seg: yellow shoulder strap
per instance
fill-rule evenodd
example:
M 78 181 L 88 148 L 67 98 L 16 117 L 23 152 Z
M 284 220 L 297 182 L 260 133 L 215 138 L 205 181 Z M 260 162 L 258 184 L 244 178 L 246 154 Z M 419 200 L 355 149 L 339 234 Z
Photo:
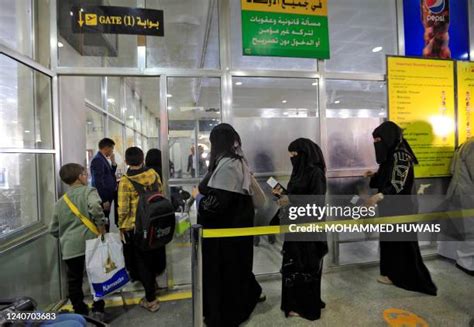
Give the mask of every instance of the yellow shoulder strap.
M 76 206 L 70 199 L 67 194 L 68 193 L 64 194 L 63 198 L 66 203 L 75 216 L 79 218 L 84 225 L 93 233 L 98 236 L 100 235 L 100 234 L 95 224 L 82 214 Z

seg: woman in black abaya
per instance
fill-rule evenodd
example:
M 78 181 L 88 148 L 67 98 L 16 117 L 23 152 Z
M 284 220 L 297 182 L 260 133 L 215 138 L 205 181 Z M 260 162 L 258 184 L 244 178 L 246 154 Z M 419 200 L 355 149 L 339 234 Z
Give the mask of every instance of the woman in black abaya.
M 202 255 L 203 259 L 203 298 L 205 322 L 207 326 L 230 327 L 239 325 L 249 318 L 257 303 L 265 299 L 252 271 L 253 265 L 253 237 L 212 238 L 203 239 Z M 236 131 L 229 124 L 220 124 L 211 131 L 210 137 L 211 147 L 209 171 L 199 185 L 199 192 L 194 189 L 193 194 L 197 201 L 198 211 L 198 223 L 203 225 L 204 229 L 252 227 L 254 218 L 254 208 L 250 191 L 250 172 L 241 151 L 241 143 L 240 138 Z
M 417 210 L 417 203 L 413 197 L 414 191 L 414 165 L 419 163 L 408 143 L 403 137 L 401 128 L 390 120 L 383 123 L 373 131 L 374 144 L 377 162 L 380 169 L 374 174 L 368 171 L 367 175 L 371 177 L 370 186 L 377 189 L 378 193 L 369 199 L 367 205 L 371 206 L 378 203 L 380 217 L 415 214 Z M 431 278 L 430 274 L 422 259 L 416 233 L 380 233 L 380 270 L 381 276 L 377 279 L 380 283 L 393 285 L 409 290 L 433 295 L 437 295 L 437 289 Z
M 281 271 L 282 275 L 282 289 L 281 310 L 285 312 L 285 317 L 300 317 L 310 320 L 318 320 L 321 315 L 321 309 L 325 307 L 325 303 L 321 299 L 321 282 L 323 262 L 323 258 L 328 252 L 327 243 L 324 236 L 316 240 L 307 240 L 295 241 L 285 240 L 282 251 L 283 259 Z M 312 141 L 301 137 L 291 143 L 288 148 L 293 168 L 290 180 L 287 187 L 288 196 L 280 198 L 279 203 L 283 205 L 291 204 L 304 206 L 309 202 L 314 202 L 324 206 L 324 198 L 326 191 L 325 163 L 321 149 Z M 273 193 L 280 196 L 282 195 L 280 190 L 274 190 Z

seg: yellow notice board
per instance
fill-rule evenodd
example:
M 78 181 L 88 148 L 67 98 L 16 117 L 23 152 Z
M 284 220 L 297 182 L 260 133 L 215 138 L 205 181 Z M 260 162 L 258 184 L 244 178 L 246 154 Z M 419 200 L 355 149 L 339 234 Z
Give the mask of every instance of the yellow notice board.
M 462 144 L 469 138 L 474 137 L 474 132 L 473 128 L 474 124 L 474 62 L 457 62 L 458 102 L 458 144 Z
M 454 76 L 454 62 L 450 60 L 420 59 L 401 57 L 387 57 L 388 100 L 389 118 L 403 128 L 405 137 L 413 149 L 419 161 L 419 165 L 415 166 L 415 177 L 422 178 L 446 176 L 450 174 L 449 169 L 455 146 L 455 99 Z

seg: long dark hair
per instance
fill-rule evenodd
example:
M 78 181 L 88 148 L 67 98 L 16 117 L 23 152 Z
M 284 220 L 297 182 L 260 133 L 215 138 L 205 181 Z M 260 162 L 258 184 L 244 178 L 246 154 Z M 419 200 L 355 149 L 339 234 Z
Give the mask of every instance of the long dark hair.
M 211 149 L 210 153 L 209 172 L 213 172 L 217 165 L 219 160 L 224 157 L 229 157 L 238 159 L 242 159 L 242 156 L 237 153 L 237 149 L 241 146 L 241 140 L 239 135 L 231 125 L 225 123 L 221 123 L 213 128 L 210 134 Z
M 162 165 L 161 152 L 159 149 L 153 148 L 148 151 L 146 155 L 145 162 L 145 166 L 149 168 L 153 168 L 160 176 L 161 178 L 162 174 Z

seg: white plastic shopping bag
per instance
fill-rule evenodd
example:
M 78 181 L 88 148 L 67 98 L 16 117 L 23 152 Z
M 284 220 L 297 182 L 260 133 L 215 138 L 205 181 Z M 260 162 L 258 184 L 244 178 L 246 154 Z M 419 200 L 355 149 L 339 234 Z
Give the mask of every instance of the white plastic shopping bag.
M 85 256 L 86 262 L 86 269 L 91 290 L 94 300 L 100 299 L 107 295 L 119 290 L 129 282 L 129 277 L 125 267 L 125 263 L 122 248 L 122 244 L 119 235 L 114 233 L 108 233 L 104 235 L 104 240 L 100 237 L 86 241 L 86 252 Z

